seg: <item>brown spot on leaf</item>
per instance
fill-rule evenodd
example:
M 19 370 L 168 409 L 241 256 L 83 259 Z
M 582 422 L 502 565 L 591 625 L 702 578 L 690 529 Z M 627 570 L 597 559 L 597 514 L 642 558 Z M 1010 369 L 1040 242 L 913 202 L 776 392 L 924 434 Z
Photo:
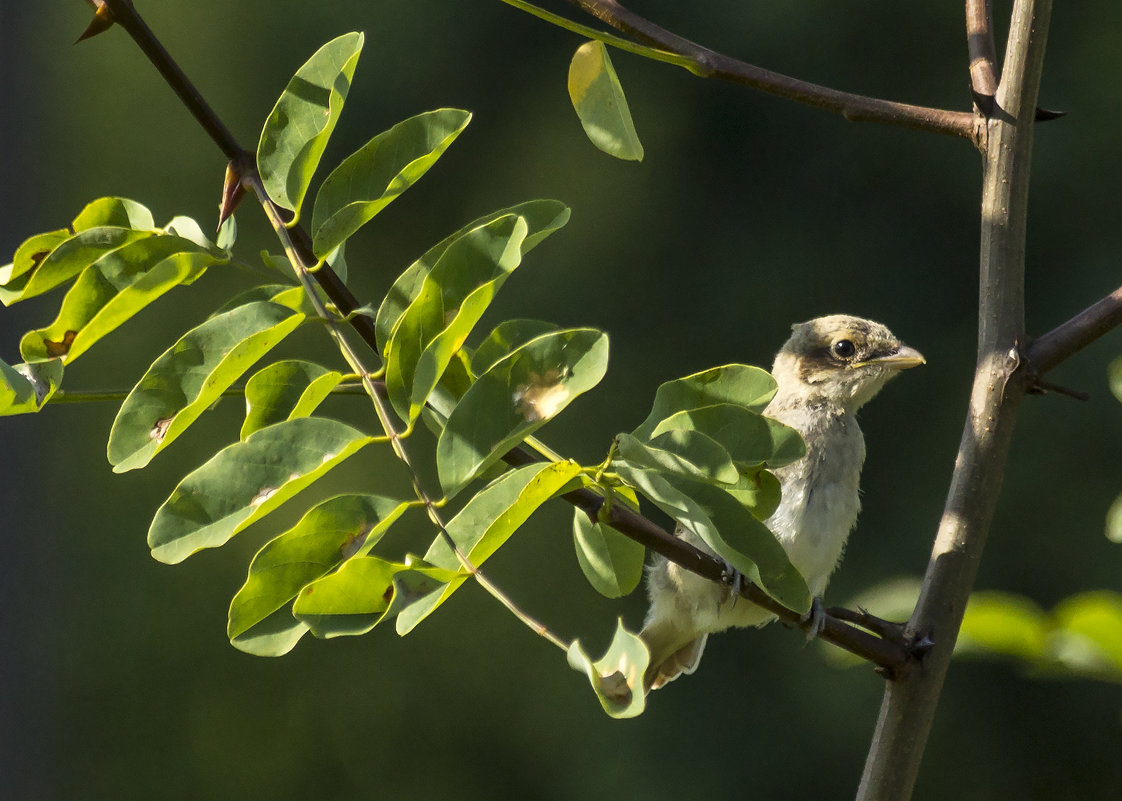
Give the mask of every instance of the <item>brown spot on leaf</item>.
M 47 354 L 53 358 L 63 356 L 67 354 L 78 332 L 73 330 L 69 330 L 64 333 L 63 337 L 59 342 L 44 338 L 44 343 Z
M 343 542 L 339 550 L 341 555 L 345 559 L 349 559 L 357 553 L 365 542 L 370 529 L 366 528 L 349 535 Z
M 394 588 L 393 584 L 389 584 L 383 593 L 382 597 L 384 602 L 389 605 L 394 595 Z
M 160 443 L 164 439 L 171 424 L 174 419 L 174 415 L 165 418 L 159 419 L 150 431 L 150 438 Z

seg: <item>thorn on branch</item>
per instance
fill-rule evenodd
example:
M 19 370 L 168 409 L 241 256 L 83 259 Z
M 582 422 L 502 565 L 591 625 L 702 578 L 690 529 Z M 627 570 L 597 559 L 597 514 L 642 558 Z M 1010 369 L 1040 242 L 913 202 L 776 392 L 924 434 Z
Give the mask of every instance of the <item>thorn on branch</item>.
M 1064 111 L 1044 109 L 1038 106 L 1035 111 L 1035 116 L 1034 118 L 1036 122 L 1046 122 L 1058 119 L 1066 116 L 1068 112 Z
M 1087 393 L 1069 388 L 1050 382 L 1044 380 L 1038 377 L 1032 377 L 1029 381 L 1026 392 L 1030 394 L 1043 395 L 1052 392 L 1076 399 L 1084 402 L 1089 401 L 1091 396 Z
M 109 29 L 114 23 L 112 12 L 103 0 L 88 0 L 91 5 L 95 7 L 95 16 L 81 35 L 75 40 L 75 44 L 91 38 Z
M 223 223 L 233 214 L 245 193 L 243 182 L 245 175 L 245 170 L 243 165 L 244 159 L 234 159 L 227 164 L 220 206 L 220 215 L 218 228 L 222 227 Z

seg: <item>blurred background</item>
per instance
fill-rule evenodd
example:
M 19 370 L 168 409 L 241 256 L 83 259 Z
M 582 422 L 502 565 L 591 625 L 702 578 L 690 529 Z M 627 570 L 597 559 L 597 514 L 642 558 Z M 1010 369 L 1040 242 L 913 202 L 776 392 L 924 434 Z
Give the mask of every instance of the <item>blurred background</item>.
M 349 100 L 320 172 L 396 121 L 442 105 L 471 109 L 475 121 L 432 171 L 357 236 L 348 248 L 353 292 L 376 303 L 396 275 L 435 241 L 483 213 L 536 197 L 555 197 L 572 206 L 572 220 L 519 268 L 481 328 L 514 315 L 603 328 L 612 336 L 612 363 L 605 382 L 542 432 L 549 445 L 584 462 L 599 462 L 613 435 L 641 421 L 660 382 L 731 360 L 767 365 L 793 322 L 840 311 L 880 319 L 929 358 L 866 408 L 865 510 L 826 600 L 838 604 L 876 583 L 924 571 L 958 443 L 974 361 L 980 170 L 976 152 L 963 140 L 857 123 L 613 51 L 647 155 L 643 163 L 620 163 L 587 142 L 566 95 L 567 62 L 582 40 L 493 0 L 342 0 L 312 5 L 294 0 L 202 0 L 175 4 L 137 1 L 138 8 L 237 136 L 249 147 L 286 80 L 324 41 L 355 28 L 368 36 Z M 255 551 L 308 507 L 302 498 L 221 548 L 173 568 L 153 561 L 144 540 L 150 518 L 180 477 L 237 434 L 243 404 L 228 398 L 145 471 L 114 476 L 103 455 L 115 404 L 50 407 L 35 416 L 0 418 L 0 795 L 14 799 L 703 798 L 847 799 L 855 793 L 884 682 L 867 667 L 839 670 L 782 626 L 714 638 L 699 673 L 653 696 L 642 718 L 613 722 L 562 656 L 471 586 L 404 640 L 387 627 L 360 638 L 301 642 L 288 657 L 261 660 L 232 649 L 225 636 L 226 609 Z M 147 203 L 161 223 L 182 212 L 213 226 L 225 162 L 121 30 L 72 47 L 91 15 L 85 2 L 0 3 L 0 262 L 31 234 L 66 225 L 89 199 L 117 193 Z M 1097 2 L 1095 14 L 1056 10 L 1040 104 L 1071 114 L 1037 130 L 1027 258 L 1028 332 L 1043 333 L 1120 284 L 1117 192 L 1122 173 L 1122 5 Z M 1104 513 L 1122 487 L 1122 409 L 1107 390 L 1105 366 L 1122 348 L 1116 331 L 1056 370 L 1054 381 L 1092 393 L 1088 404 L 1053 395 L 1026 399 L 978 587 L 1024 594 L 1044 607 L 1087 588 L 1122 590 L 1122 551 L 1103 537 Z M 1011 663 L 959 661 L 951 668 L 915 798 L 1115 799 L 1122 779 L 1122 694 L 1115 685 L 1033 678 Z M 841 89 L 962 110 L 970 106 L 961 8 L 933 5 L 886 14 L 875 4 L 635 1 L 636 9 L 683 35 L 756 64 Z M 529 612 L 599 652 L 620 616 L 635 628 L 646 610 L 642 592 L 615 603 L 598 597 L 582 578 L 571 548 L 571 510 L 559 503 L 542 510 L 490 564 L 490 572 Z M 67 389 L 128 389 L 166 346 L 252 279 L 235 270 L 212 269 L 202 281 L 151 307 L 67 370 Z M 405 490 L 403 479 L 384 453 L 371 448 L 339 470 L 318 492 Z M 15 364 L 22 332 L 53 320 L 60 294 L 0 310 L 0 358 Z M 250 203 L 239 212 L 241 258 L 276 246 Z M 361 399 L 333 399 L 327 412 L 370 426 Z M 386 545 L 421 551 L 428 536 L 401 528 Z M 281 353 L 331 357 L 313 333 Z

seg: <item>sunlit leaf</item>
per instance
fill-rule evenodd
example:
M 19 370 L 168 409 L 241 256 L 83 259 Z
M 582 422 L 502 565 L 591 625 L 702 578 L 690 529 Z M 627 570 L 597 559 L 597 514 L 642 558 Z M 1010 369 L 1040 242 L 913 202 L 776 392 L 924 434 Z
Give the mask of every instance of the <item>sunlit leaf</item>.
M 696 534 L 719 556 L 785 606 L 804 613 L 809 610 L 811 598 L 806 582 L 791 563 L 787 553 L 772 533 L 730 494 L 718 486 L 682 477 L 637 468 L 624 462 L 616 462 L 613 467 L 622 478 L 682 526 Z
M 573 536 L 576 554 L 583 573 L 596 591 L 609 598 L 617 598 L 629 594 L 637 587 L 642 578 L 645 555 L 645 547 L 608 526 L 598 522 L 593 522 L 581 509 L 574 509 Z M 629 506 L 637 509 L 637 498 L 631 488 L 621 487 L 613 499 L 614 503 L 628 502 Z
M 166 563 L 178 563 L 199 550 L 223 545 L 234 535 L 269 513 L 373 440 L 346 424 L 325 418 L 306 417 L 275 424 L 221 450 L 207 462 L 184 478 L 156 513 L 148 533 L 148 543 L 155 558 Z
M 304 316 L 284 306 L 263 300 L 236 308 L 206 321 L 190 331 L 155 361 L 124 401 L 111 430 L 107 453 L 116 473 L 144 467 L 160 451 L 177 438 L 245 371 L 300 324 Z
M 363 33 L 347 33 L 325 44 L 300 68 L 288 84 L 266 120 L 257 149 L 258 170 L 269 197 L 281 207 L 298 212 L 301 206 L 315 171 L 343 107 L 364 41 Z
M 409 505 L 396 500 L 373 495 L 340 495 L 323 502 L 309 510 L 295 526 L 268 543 L 256 554 L 250 565 L 246 582 L 231 601 L 227 631 L 232 644 L 244 651 L 262 656 L 277 656 L 288 652 L 307 630 L 307 626 L 295 618 L 287 607 L 303 588 L 327 574 L 349 559 L 367 554 L 389 527 Z M 285 612 L 279 619 L 262 626 L 279 610 Z
M 525 319 L 514 319 L 502 322 L 488 335 L 475 351 L 471 359 L 471 373 L 476 376 L 480 376 L 488 370 L 497 362 L 521 346 L 542 335 L 559 330 L 560 326 L 549 322 Z
M 737 364 L 732 364 L 706 370 L 683 378 L 663 383 L 656 392 L 652 410 L 646 419 L 633 433 L 638 439 L 648 440 L 659 422 L 678 412 L 723 403 L 736 404 L 754 412 L 762 412 L 776 392 L 776 382 L 768 372 L 757 367 Z
M 983 653 L 1007 655 L 1028 661 L 1045 659 L 1050 622 L 1047 615 L 1040 607 L 1023 597 L 1001 592 L 979 592 L 970 597 L 955 648 L 956 655 Z M 909 613 L 905 613 L 900 619 L 905 619 Z
M 447 534 L 473 566 L 480 567 L 523 524 L 538 507 L 559 491 L 580 473 L 580 466 L 571 461 L 552 463 L 539 463 L 512 470 L 477 493 L 446 526 Z M 442 537 L 437 537 L 424 557 L 425 562 L 439 568 L 458 571 L 456 577 L 421 596 L 398 613 L 396 625 L 398 633 L 403 635 L 410 631 L 452 595 L 470 577 L 462 569 L 458 558 Z
M 786 464 L 805 454 L 805 447 L 798 432 L 778 422 L 764 417 L 741 406 L 729 403 L 719 403 L 714 405 L 690 409 L 672 414 L 657 424 L 650 435 L 655 438 L 666 432 L 677 430 L 692 430 L 701 432 L 724 447 L 739 468 L 744 469 L 766 464 L 775 468 Z
M 50 326 L 27 333 L 20 342 L 21 355 L 29 361 L 61 357 L 67 363 L 77 358 L 94 344 L 175 286 L 192 282 L 202 275 L 208 267 L 216 263 L 216 259 L 189 240 L 170 235 L 158 235 L 135 241 L 107 255 L 85 269 L 64 297 L 58 317 Z
M 401 318 L 386 349 L 386 385 L 391 402 L 402 419 L 414 420 L 454 354 L 464 342 L 505 280 L 521 261 L 521 244 L 527 232 L 526 222 L 522 217 L 504 216 L 456 240 L 445 252 L 424 280 L 420 291 Z
M 521 216 L 526 220 L 528 231 L 521 244 L 521 253 L 523 257 L 540 242 L 567 223 L 571 212 L 564 204 L 554 200 L 534 200 L 491 213 L 472 222 L 431 248 L 397 278 L 378 309 L 375 324 L 379 350 L 384 352 L 395 324 L 420 291 L 425 278 L 440 258 L 456 240 L 507 215 Z
M 595 662 L 587 654 L 578 640 L 574 640 L 570 645 L 567 656 L 569 665 L 575 670 L 586 674 L 605 712 L 613 718 L 631 718 L 643 713 L 645 706 L 645 694 L 642 687 L 642 680 L 650 659 L 649 651 L 643 641 L 635 634 L 627 630 L 620 619 L 611 644 L 603 657 Z
M 1112 503 L 1108 510 L 1106 520 L 1106 536 L 1113 542 L 1118 543 L 1122 543 L 1122 494 L 1119 494 Z
M 620 457 L 639 466 L 682 475 L 703 480 L 734 484 L 739 481 L 740 475 L 727 450 L 717 442 L 701 432 L 687 429 L 674 429 L 654 437 L 647 445 L 629 434 L 618 434 L 616 441 Z
M 1089 673 L 1113 673 L 1115 681 L 1122 680 L 1122 594 L 1105 591 L 1084 592 L 1065 600 L 1054 609 L 1053 615 L 1059 636 L 1053 646 L 1057 651 L 1057 657 L 1068 666 Z
M 71 227 L 76 233 L 99 227 L 113 227 L 128 228 L 150 232 L 156 227 L 151 212 L 143 205 L 127 198 L 115 197 L 103 197 L 88 203 L 74 220 Z
M 544 334 L 522 345 L 493 365 L 471 385 L 448 418 L 437 444 L 437 466 L 440 482 L 448 496 L 454 495 L 480 472 L 499 459 L 509 450 L 558 414 L 574 399 L 600 382 L 608 367 L 608 337 L 595 329 L 570 329 Z
M 208 319 L 217 317 L 236 308 L 260 301 L 267 301 L 284 306 L 309 316 L 313 315 L 315 311 L 308 300 L 302 287 L 289 284 L 269 284 L 254 287 L 236 295 L 212 313 Z
M 39 411 L 60 386 L 63 372 L 62 360 L 56 360 L 11 366 L 0 360 L 0 416 L 21 414 Z
M 644 153 L 643 147 L 638 137 L 623 90 L 608 54 L 607 47 L 599 41 L 588 41 L 578 48 L 571 62 L 568 77 L 568 91 L 574 108 L 589 139 L 601 150 L 619 159 L 642 161 Z
M 329 370 L 317 364 L 299 360 L 287 360 L 276 362 L 261 369 L 247 381 L 245 392 L 247 412 L 240 434 L 242 440 L 257 430 L 281 421 L 310 415 L 341 381 L 343 377 L 339 372 Z
M 368 555 L 350 558 L 338 570 L 304 587 L 293 606 L 293 614 L 319 638 L 362 635 L 416 601 L 439 589 L 456 577 L 458 572 L 434 567 L 413 556 L 407 556 L 404 562 L 394 562 Z
M 118 249 L 138 240 L 152 236 L 153 233 L 118 227 L 97 227 L 77 233 L 58 244 L 35 268 L 24 273 L 0 288 L 0 301 L 7 305 L 43 294 L 68 281 L 91 265 Z
M 38 266 L 54 248 L 72 235 L 68 230 L 62 229 L 35 235 L 24 241 L 15 252 L 12 263 L 0 267 L 0 286 L 10 286 L 14 280 L 23 276 Z
M 472 114 L 458 109 L 441 109 L 415 116 L 378 135 L 340 164 L 325 180 L 317 195 L 313 212 L 313 250 L 320 259 L 350 236 L 414 183 L 430 168 L 468 124 Z

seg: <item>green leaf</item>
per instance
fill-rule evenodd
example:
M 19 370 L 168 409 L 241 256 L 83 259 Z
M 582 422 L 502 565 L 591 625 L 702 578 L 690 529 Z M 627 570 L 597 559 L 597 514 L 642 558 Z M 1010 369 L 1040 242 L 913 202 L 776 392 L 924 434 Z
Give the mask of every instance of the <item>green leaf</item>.
M 68 364 L 148 305 L 179 284 L 193 282 L 218 260 L 186 239 L 170 235 L 155 235 L 133 242 L 100 259 L 85 269 L 64 297 L 58 317 L 50 326 L 27 333 L 20 341 L 21 356 L 30 361 L 60 357 Z
M 559 330 L 560 326 L 548 322 L 525 319 L 515 319 L 501 322 L 477 348 L 471 359 L 471 373 L 476 376 L 482 375 L 499 361 L 521 346 L 542 335 Z
M 221 546 L 237 533 L 263 517 L 373 440 L 346 424 L 325 418 L 307 417 L 275 424 L 221 450 L 207 462 L 184 478 L 157 512 L 148 533 L 148 543 L 155 559 L 173 565 L 204 548 Z
M 618 598 L 631 593 L 641 581 L 645 556 L 645 547 L 608 526 L 590 520 L 581 509 L 574 509 L 573 536 L 577 559 L 583 573 L 596 591 L 608 598 Z M 616 491 L 627 501 L 617 497 L 613 499 L 614 504 L 626 502 L 637 509 L 637 499 L 631 488 L 623 487 Z
M 759 520 L 766 521 L 776 511 L 781 499 L 781 487 L 777 478 L 770 472 L 764 469 L 759 469 L 744 472 L 734 485 L 722 487 L 735 498 Z
M 0 289 L 0 301 L 7 305 L 43 294 L 66 282 L 100 259 L 129 244 L 153 235 L 148 232 L 119 227 L 96 227 L 79 233 L 61 242 L 39 263 L 38 267 L 22 274 Z
M 1122 594 L 1106 591 L 1089 591 L 1066 599 L 1055 608 L 1053 615 L 1057 629 L 1053 645 L 1057 658 L 1069 668 L 1094 676 L 1099 675 L 1118 681 L 1122 678 Z
M 446 532 L 472 565 L 479 568 L 524 523 L 537 508 L 554 495 L 580 473 L 580 467 L 574 461 L 552 463 L 536 463 L 509 471 L 475 495 L 446 526 Z M 439 568 L 457 571 L 457 576 L 423 595 L 399 611 L 396 625 L 398 633 L 404 636 L 451 596 L 470 576 L 462 570 L 459 560 L 443 538 L 438 536 L 424 556 L 425 562 Z
M 290 419 L 309 416 L 342 380 L 343 375 L 310 362 L 298 360 L 285 360 L 266 366 L 252 376 L 246 384 L 245 393 L 247 413 L 239 435 L 244 439 L 254 432 L 275 423 Z
M 1106 535 L 1109 540 L 1116 543 L 1122 543 L 1122 494 L 1119 494 L 1112 503 L 1107 513 L 1106 522 Z
M 458 109 L 440 109 L 407 119 L 375 137 L 339 165 L 326 179 L 318 192 L 313 212 L 313 252 L 321 259 L 350 236 L 414 183 L 430 168 L 468 124 L 472 114 Z
M 183 215 L 177 215 L 170 220 L 166 226 L 162 229 L 164 233 L 180 237 L 189 241 L 196 245 L 200 250 L 204 250 L 218 257 L 226 255 L 224 250 L 211 241 L 197 221 L 190 217 Z
M 654 438 L 647 444 L 628 434 L 617 435 L 618 452 L 622 458 L 638 466 L 699 479 L 735 485 L 740 479 L 740 475 L 729 454 L 719 443 L 699 431 L 678 429 L 665 432 Z
M 275 303 L 261 301 L 241 306 L 206 321 L 190 331 L 155 361 L 124 401 L 113 424 L 108 445 L 108 459 L 118 473 L 146 466 L 154 456 L 178 437 L 245 371 L 300 324 L 305 316 Z
M 584 328 L 547 333 L 522 345 L 493 365 L 473 383 L 451 413 L 439 438 L 436 452 L 439 479 L 446 494 L 452 496 L 509 450 L 561 412 L 575 398 L 600 382 L 608 367 L 608 337 L 600 331 Z
M 61 360 L 56 360 L 11 366 L 0 360 L 0 416 L 21 414 L 39 411 L 58 389 L 61 383 L 63 368 Z
M 293 605 L 293 614 L 319 638 L 365 634 L 386 619 L 455 578 L 456 572 L 430 566 L 414 556 L 407 556 L 403 563 L 391 562 L 375 556 L 355 556 L 344 563 L 340 569 L 305 587 Z
M 620 619 L 612 642 L 603 658 L 593 662 L 577 639 L 570 644 L 567 656 L 568 663 L 573 669 L 586 674 L 604 710 L 609 716 L 619 719 L 636 717 L 645 710 L 645 694 L 642 689 L 642 680 L 650 659 L 649 651 L 643 641 L 635 634 L 627 630 Z
M 88 203 L 74 220 L 71 227 L 77 233 L 100 227 L 113 227 L 128 228 L 150 232 L 154 230 L 155 224 L 151 212 L 143 205 L 127 198 L 115 197 L 104 197 Z
M 762 412 L 776 393 L 776 383 L 768 372 L 757 367 L 737 364 L 731 364 L 707 370 L 662 384 L 657 390 L 651 412 L 643 423 L 632 433 L 639 439 L 646 440 L 651 437 L 655 427 L 659 422 L 676 412 L 724 403 L 736 404 L 754 412 Z
M 567 223 L 571 212 L 564 204 L 554 200 L 533 200 L 509 208 L 494 212 L 474 221 L 431 248 L 397 278 L 379 307 L 375 322 L 379 351 L 384 352 L 396 323 L 421 290 L 425 277 L 453 243 L 472 232 L 508 215 L 520 216 L 526 220 L 528 232 L 521 244 L 521 253 L 523 257 L 539 243 Z
M 13 256 L 13 262 L 0 268 L 0 286 L 10 285 L 13 281 L 34 269 L 60 244 L 71 236 L 70 232 L 64 229 L 34 235 L 21 244 Z
M 527 224 L 522 217 L 504 216 L 454 241 L 423 281 L 421 290 L 402 316 L 386 349 L 386 385 L 390 400 L 399 415 L 410 422 L 414 420 L 456 351 L 460 348 L 502 284 L 521 261 L 521 245 L 527 233 Z
M 236 308 L 260 301 L 270 301 L 310 316 L 316 312 L 308 300 L 302 287 L 289 284 L 269 284 L 257 286 L 240 293 L 229 300 L 210 315 L 209 319 L 217 317 Z
M 616 462 L 613 467 L 621 477 L 681 525 L 696 534 L 719 556 L 785 606 L 805 614 L 810 608 L 811 596 L 805 581 L 791 563 L 786 551 L 765 525 L 754 517 L 737 499 L 720 487 L 678 476 L 637 468 L 625 462 Z
M 782 424 L 764 417 L 741 406 L 727 402 L 678 412 L 661 421 L 653 430 L 652 438 L 673 430 L 690 430 L 699 431 L 723 446 L 740 469 L 747 469 L 765 464 L 774 467 L 782 466 L 805 454 L 805 447 L 798 433 Z
M 956 655 L 979 653 L 1003 654 L 1030 661 L 1045 659 L 1050 624 L 1046 614 L 1035 604 L 1023 597 L 1000 592 L 982 592 L 971 595 L 955 647 Z
M 1113 359 L 1108 366 L 1108 380 L 1111 392 L 1120 401 L 1122 401 L 1122 355 Z M 0 283 L 3 283 L 2 276 L 0 272 Z
M 604 44 L 598 41 L 588 41 L 578 48 L 571 62 L 568 77 L 568 91 L 574 108 L 588 137 L 597 148 L 619 159 L 641 161 L 644 154 L 643 147 L 638 137 L 623 90 Z
M 351 494 L 337 496 L 311 508 L 295 526 L 266 544 L 255 556 L 250 565 L 246 582 L 232 600 L 229 612 L 228 635 L 233 645 L 246 652 L 264 656 L 278 656 L 288 652 L 308 629 L 307 625 L 297 620 L 286 607 L 304 587 L 321 578 L 351 558 L 367 554 L 395 520 L 407 509 L 409 504 L 380 496 Z M 269 620 L 278 611 L 285 612 L 276 620 Z
M 279 206 L 298 213 L 314 173 L 342 110 L 364 41 L 364 34 L 351 32 L 326 43 L 301 67 L 290 81 L 266 120 L 257 149 L 257 167 L 268 195 Z

